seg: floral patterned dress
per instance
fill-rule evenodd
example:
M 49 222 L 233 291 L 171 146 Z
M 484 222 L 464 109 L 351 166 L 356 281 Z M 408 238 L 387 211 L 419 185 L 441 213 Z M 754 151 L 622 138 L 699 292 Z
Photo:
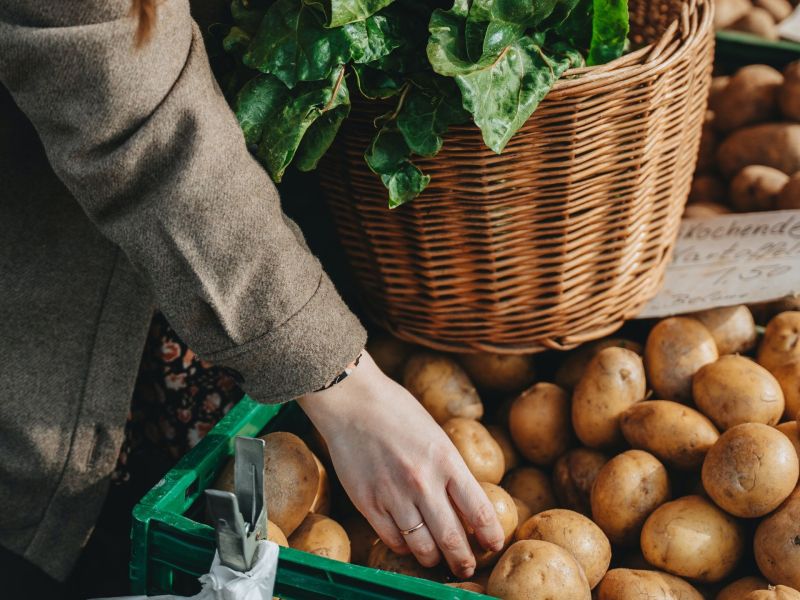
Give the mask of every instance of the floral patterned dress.
M 214 366 L 196 356 L 177 335 L 161 313 L 156 313 L 149 332 L 125 430 L 125 437 L 112 480 L 116 483 L 126 483 L 130 477 L 128 466 L 130 457 L 147 446 L 151 452 L 154 448 L 174 462 L 195 446 L 242 397 L 243 393 L 224 369 Z

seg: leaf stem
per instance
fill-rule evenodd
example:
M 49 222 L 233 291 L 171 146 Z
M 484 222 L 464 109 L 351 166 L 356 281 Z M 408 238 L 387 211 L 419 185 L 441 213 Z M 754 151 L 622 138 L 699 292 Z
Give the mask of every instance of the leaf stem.
M 324 113 L 331 109 L 342 83 L 344 77 L 345 71 L 345 67 L 346 66 L 342 65 L 336 82 L 333 88 L 330 100 L 322 110 L 321 112 Z
M 388 118 L 386 122 L 393 120 L 398 116 L 403 106 L 406 97 L 411 87 L 410 83 L 406 80 L 400 94 L 397 105 L 395 109 Z

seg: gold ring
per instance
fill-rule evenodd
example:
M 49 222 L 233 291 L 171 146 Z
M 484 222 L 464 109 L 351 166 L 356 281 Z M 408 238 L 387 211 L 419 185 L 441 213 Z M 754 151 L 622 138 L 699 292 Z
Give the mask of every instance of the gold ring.
M 418 530 L 424 526 L 424 521 L 416 525 L 411 528 L 405 530 L 401 529 L 400 531 L 403 536 L 408 535 L 413 532 Z

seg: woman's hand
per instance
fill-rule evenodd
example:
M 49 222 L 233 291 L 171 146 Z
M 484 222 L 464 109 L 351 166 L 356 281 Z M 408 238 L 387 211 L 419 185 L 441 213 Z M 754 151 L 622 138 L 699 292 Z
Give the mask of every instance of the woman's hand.
M 365 350 L 357 368 L 342 382 L 326 390 L 304 396 L 297 401 L 326 440 L 337 475 L 354 504 L 364 515 L 385 543 L 396 553 L 412 552 L 423 566 L 430 567 L 438 563 L 442 552 L 454 575 L 464 578 L 471 577 L 475 568 L 475 560 L 458 513 L 486 549 L 497 551 L 503 547 L 503 532 L 491 504 L 447 436 L 422 406 L 405 389 L 383 374 Z M 412 528 L 424 521 L 424 526 L 404 536 L 399 530 Z

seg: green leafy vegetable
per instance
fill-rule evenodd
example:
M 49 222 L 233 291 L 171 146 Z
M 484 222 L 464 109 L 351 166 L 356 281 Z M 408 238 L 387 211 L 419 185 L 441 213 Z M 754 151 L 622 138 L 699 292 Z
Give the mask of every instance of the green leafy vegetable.
M 629 17 L 627 0 L 593 0 L 593 25 L 591 43 L 587 60 L 589 65 L 597 65 L 605 63 L 620 57 L 623 53 L 629 29 Z
M 307 4 L 315 6 L 321 10 L 326 17 L 328 27 L 338 27 L 347 24 L 363 20 L 392 3 L 393 0 L 305 0 Z

